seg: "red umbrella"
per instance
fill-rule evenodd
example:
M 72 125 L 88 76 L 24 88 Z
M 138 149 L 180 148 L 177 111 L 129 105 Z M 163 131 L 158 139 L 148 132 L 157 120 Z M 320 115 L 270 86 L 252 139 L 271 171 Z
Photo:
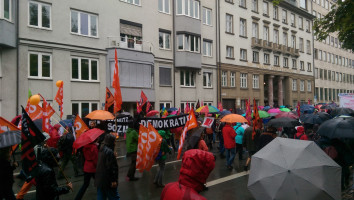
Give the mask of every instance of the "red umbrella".
M 159 114 L 159 111 L 155 110 L 153 110 L 149 111 L 146 115 L 148 117 L 149 117 Z
M 295 114 L 291 112 L 282 112 L 280 113 L 274 117 L 277 118 L 281 118 L 285 117 L 294 119 L 298 119 L 299 118 L 298 115 Z
M 100 129 L 96 128 L 92 129 L 91 129 L 81 134 L 76 140 L 73 144 L 73 148 L 77 149 L 91 143 L 97 139 L 98 137 L 104 133 L 104 131 Z

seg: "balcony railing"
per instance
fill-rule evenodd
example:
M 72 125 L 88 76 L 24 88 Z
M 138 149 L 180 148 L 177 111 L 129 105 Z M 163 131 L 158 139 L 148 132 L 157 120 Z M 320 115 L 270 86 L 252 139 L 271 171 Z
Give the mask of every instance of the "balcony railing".
M 275 43 L 273 43 L 273 52 L 276 53 L 281 53 L 282 51 L 282 45 Z
M 272 51 L 272 42 L 271 42 L 264 40 L 263 41 L 263 49 L 267 51 Z
M 251 46 L 252 48 L 261 49 L 262 47 L 262 39 L 257 39 L 259 38 L 252 37 L 252 42 Z
M 299 57 L 300 56 L 299 51 L 299 49 L 295 49 L 294 51 L 294 55 L 295 57 Z
M 118 48 L 123 48 L 130 49 L 138 51 L 150 52 L 153 53 L 153 46 L 151 42 L 142 40 L 135 37 L 130 38 L 126 36 L 122 37 L 108 37 L 108 48 L 113 48 L 111 47 Z

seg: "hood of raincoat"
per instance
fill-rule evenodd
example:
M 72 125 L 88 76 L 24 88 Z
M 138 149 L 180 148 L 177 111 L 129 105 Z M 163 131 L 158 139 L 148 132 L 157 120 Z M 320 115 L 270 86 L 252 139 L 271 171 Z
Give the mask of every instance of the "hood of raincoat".
M 297 132 L 300 133 L 304 133 L 305 129 L 304 131 L 304 127 L 300 126 L 298 127 L 297 128 Z
M 180 172 L 180 174 L 178 182 L 183 185 L 192 188 L 198 192 L 201 192 L 206 181 L 209 175 L 214 168 L 215 166 L 215 158 L 213 154 L 209 152 L 204 151 L 197 149 L 194 149 L 186 151 L 182 159 L 182 164 Z

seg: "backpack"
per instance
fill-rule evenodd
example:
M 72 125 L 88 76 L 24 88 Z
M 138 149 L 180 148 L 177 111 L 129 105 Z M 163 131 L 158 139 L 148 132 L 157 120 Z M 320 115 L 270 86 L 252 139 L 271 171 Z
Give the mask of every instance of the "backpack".
M 338 154 L 338 153 L 334 146 L 330 145 L 332 146 L 328 146 L 324 148 L 324 152 L 330 157 L 334 160 L 335 159 L 337 158 Z
M 303 132 L 300 136 L 296 136 L 296 134 L 294 135 L 294 139 L 296 139 L 300 140 L 301 138 L 304 134 Z

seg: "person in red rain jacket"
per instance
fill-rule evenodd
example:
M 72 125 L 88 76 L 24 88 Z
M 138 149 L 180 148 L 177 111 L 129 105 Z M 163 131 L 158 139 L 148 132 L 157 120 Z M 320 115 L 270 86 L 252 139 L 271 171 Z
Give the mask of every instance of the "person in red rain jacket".
M 300 126 L 298 127 L 297 128 L 297 132 L 294 137 L 294 139 L 307 140 L 309 140 L 307 135 L 305 133 L 304 127 Z
M 228 170 L 234 168 L 231 166 L 234 160 L 236 154 L 236 150 L 235 149 L 236 145 L 235 138 L 237 134 L 229 122 L 223 127 L 222 132 L 222 133 L 224 141 L 224 146 L 226 150 L 226 162 Z
M 209 175 L 215 166 L 215 158 L 213 154 L 209 152 L 204 151 L 197 149 L 192 149 L 185 152 L 182 159 L 182 164 L 178 181 L 167 184 L 162 192 L 160 199 L 163 200 L 179 200 L 183 199 L 198 200 L 205 200 L 207 199 L 197 193 L 202 191 Z
M 61 128 L 60 124 L 56 124 L 51 130 L 49 134 L 50 136 L 50 137 L 46 142 L 46 143 L 49 147 L 58 148 L 58 146 L 57 145 L 60 138 L 59 131 L 60 126 Z
M 93 178 L 95 178 L 96 169 L 98 157 L 98 147 L 96 143 L 92 143 L 85 145 L 83 148 L 83 152 L 85 160 L 83 169 L 84 173 L 84 182 L 82 186 L 76 196 L 75 200 L 81 200 L 84 194 L 90 183 L 91 176 Z

